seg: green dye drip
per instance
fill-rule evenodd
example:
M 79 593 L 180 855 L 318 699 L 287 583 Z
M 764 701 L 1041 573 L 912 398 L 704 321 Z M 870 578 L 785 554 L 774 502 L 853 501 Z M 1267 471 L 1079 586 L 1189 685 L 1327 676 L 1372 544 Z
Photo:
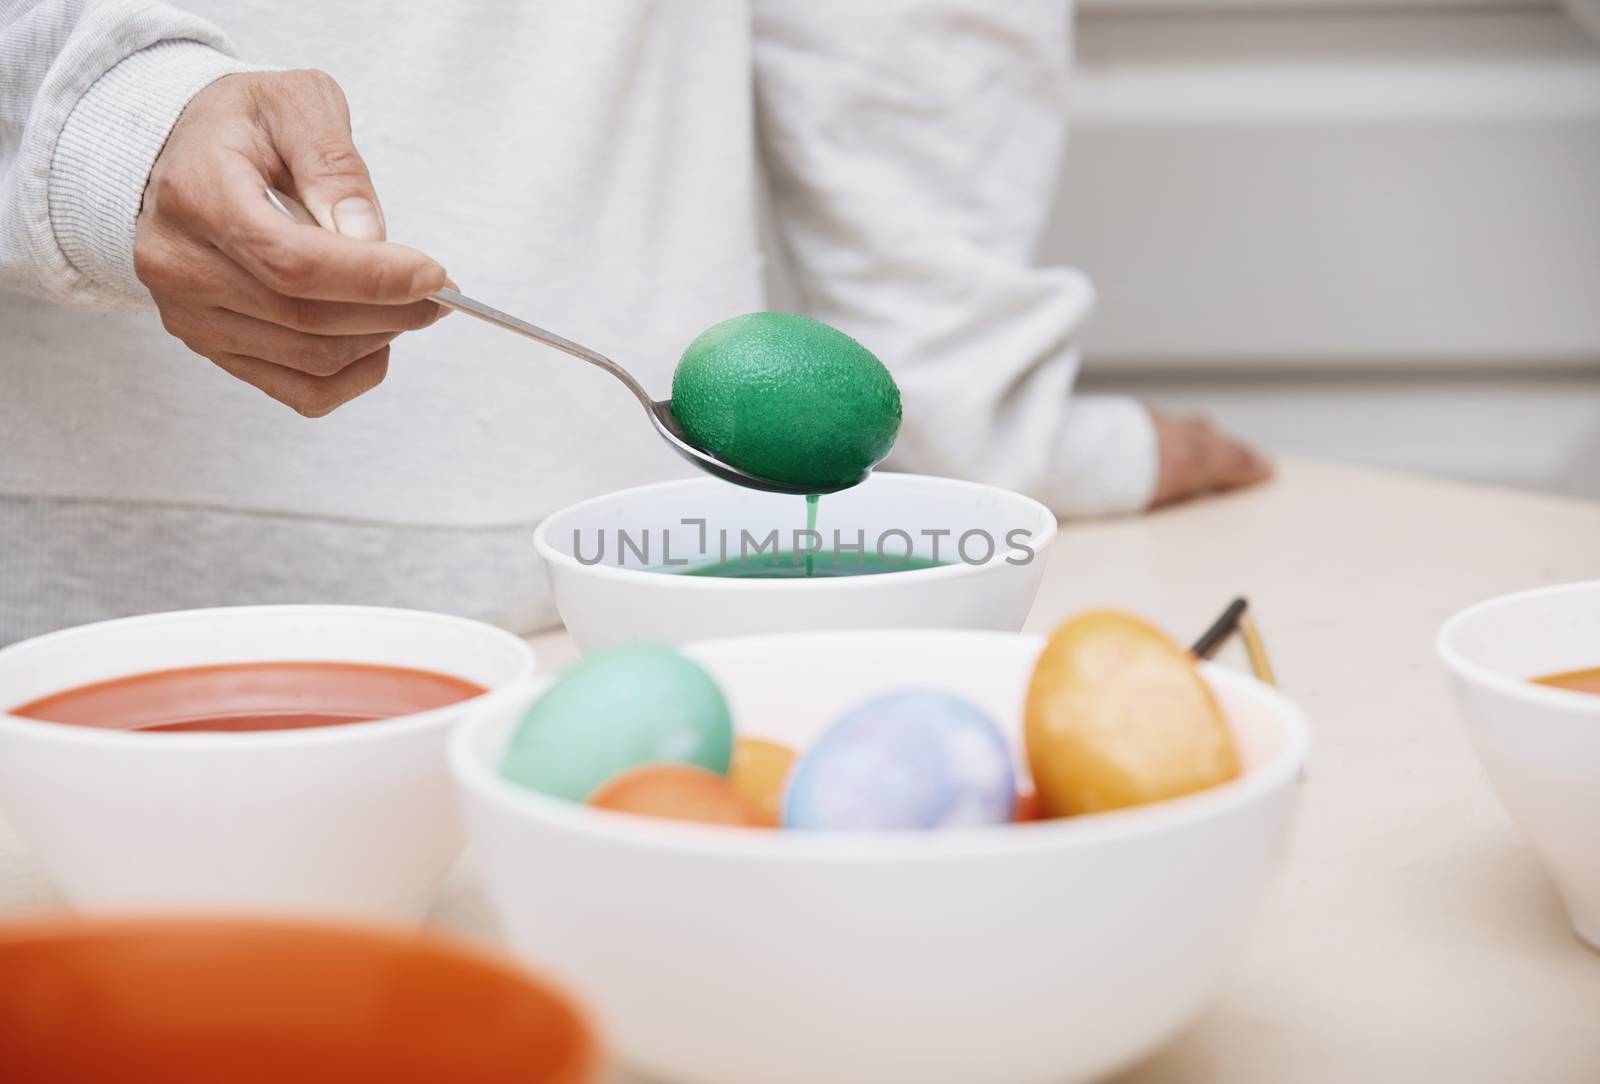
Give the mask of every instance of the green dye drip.
M 819 494 L 811 494 L 806 496 L 807 510 L 807 532 L 815 533 L 819 503 Z M 814 573 L 814 555 L 808 553 L 806 559 L 806 575 L 811 577 Z M 808 534 L 808 538 L 812 535 Z
M 775 554 L 764 554 L 667 570 L 683 575 L 741 579 L 801 579 L 809 577 L 818 579 L 882 574 L 942 567 L 948 563 L 917 556 L 901 557 L 894 555 L 882 557 L 870 551 L 863 553 L 827 551 L 803 555 L 797 551 L 781 551 Z

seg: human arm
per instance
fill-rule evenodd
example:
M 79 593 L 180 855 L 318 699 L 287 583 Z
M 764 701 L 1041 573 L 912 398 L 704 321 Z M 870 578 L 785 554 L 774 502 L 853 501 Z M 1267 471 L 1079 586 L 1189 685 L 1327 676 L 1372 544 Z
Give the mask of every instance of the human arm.
M 0 285 L 59 303 L 116 309 L 158 308 L 168 328 L 197 352 L 305 414 L 321 414 L 382 379 L 390 338 L 438 318 L 439 309 L 420 299 L 444 280 L 443 269 L 420 253 L 384 243 L 381 211 L 351 137 L 342 95 L 328 77 L 310 72 L 262 72 L 231 57 L 222 32 L 182 10 L 136 0 L 0 0 Z M 276 218 L 260 192 L 271 181 L 296 192 L 335 231 L 334 204 L 350 195 L 366 196 L 374 211 L 342 236 Z
M 1070 65 L 1070 5 L 1052 0 L 881 0 L 877 2 L 756 0 L 754 33 L 757 118 L 778 226 L 794 263 L 808 314 L 849 332 L 885 359 L 901 387 L 906 416 L 890 466 L 982 480 L 1031 493 L 1062 514 L 1125 512 L 1234 484 L 1253 472 L 1236 470 L 1231 440 L 1213 430 L 1161 418 L 1126 396 L 1075 394 L 1079 331 L 1095 305 L 1093 287 L 1072 268 L 1034 266 L 1034 256 L 1051 202 L 1065 137 L 1065 98 Z

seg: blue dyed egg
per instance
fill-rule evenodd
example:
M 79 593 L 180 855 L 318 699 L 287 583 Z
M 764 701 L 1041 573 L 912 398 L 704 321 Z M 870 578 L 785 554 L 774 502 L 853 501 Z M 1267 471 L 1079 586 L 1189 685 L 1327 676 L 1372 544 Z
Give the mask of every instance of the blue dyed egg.
M 1012 756 L 1004 736 L 984 713 L 960 698 L 932 691 L 908 691 L 881 697 L 858 706 L 839 718 L 797 763 L 785 793 L 783 824 L 788 828 L 848 830 L 918 830 L 1009 823 L 1017 797 Z

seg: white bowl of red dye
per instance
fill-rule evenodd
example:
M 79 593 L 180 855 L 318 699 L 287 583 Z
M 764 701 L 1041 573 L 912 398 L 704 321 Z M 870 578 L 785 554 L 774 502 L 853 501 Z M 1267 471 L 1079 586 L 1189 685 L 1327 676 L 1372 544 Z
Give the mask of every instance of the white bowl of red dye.
M 541 523 L 534 536 L 562 619 L 582 651 L 639 640 L 667 643 L 752 634 L 855 628 L 963 628 L 1014 631 L 1021 629 L 1037 593 L 1058 522 L 1048 508 L 1023 494 L 964 480 L 878 471 L 858 486 L 821 497 L 811 528 L 804 497 L 760 492 L 705 478 L 660 483 L 599 496 L 558 511 Z
M 413 923 L 419 921 L 460 852 L 462 833 L 444 758 L 450 730 L 466 718 L 512 721 L 527 702 L 535 665 L 529 646 L 511 634 L 461 618 L 404 610 L 318 605 L 199 610 L 122 619 L 53 633 L 0 649 L 0 809 L 70 904 L 83 908 L 166 908 L 305 912 Z
M 1287 841 L 1308 734 L 1304 717 L 1284 696 L 1246 675 L 1207 664 L 1201 670 L 1231 727 L 1244 769 L 1237 778 L 1192 794 L 1130 809 L 1032 823 L 914 832 L 761 831 L 614 814 L 524 788 L 501 774 L 516 719 L 484 717 L 458 730 L 450 756 L 464 798 L 473 855 L 514 948 L 589 1004 L 620 1057 L 664 1079 L 711 1084 L 1063 1084 L 1100 1079 L 1152 1052 L 1200 1013 L 1240 952 Z M 821 632 L 708 641 L 684 648 L 721 686 L 740 734 L 804 749 L 843 711 L 891 689 L 932 688 L 964 698 L 991 717 L 1020 753 L 1024 693 L 1045 640 L 1037 636 L 977 631 L 894 630 Z

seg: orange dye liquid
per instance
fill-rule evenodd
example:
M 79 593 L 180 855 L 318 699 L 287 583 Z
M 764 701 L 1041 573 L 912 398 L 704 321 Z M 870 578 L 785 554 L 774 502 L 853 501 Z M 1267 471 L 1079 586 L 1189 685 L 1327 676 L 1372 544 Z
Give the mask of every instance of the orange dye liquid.
M 1537 684 L 1600 695 L 1600 668 L 1594 668 L 1560 673 L 1533 679 Z
M 102 729 L 148 732 L 230 732 L 299 729 L 371 721 L 435 709 L 481 694 L 484 688 L 459 678 L 423 670 L 350 663 L 318 662 L 272 662 L 220 665 L 151 672 L 82 686 L 50 695 L 12 709 L 11 714 L 37 720 Z

